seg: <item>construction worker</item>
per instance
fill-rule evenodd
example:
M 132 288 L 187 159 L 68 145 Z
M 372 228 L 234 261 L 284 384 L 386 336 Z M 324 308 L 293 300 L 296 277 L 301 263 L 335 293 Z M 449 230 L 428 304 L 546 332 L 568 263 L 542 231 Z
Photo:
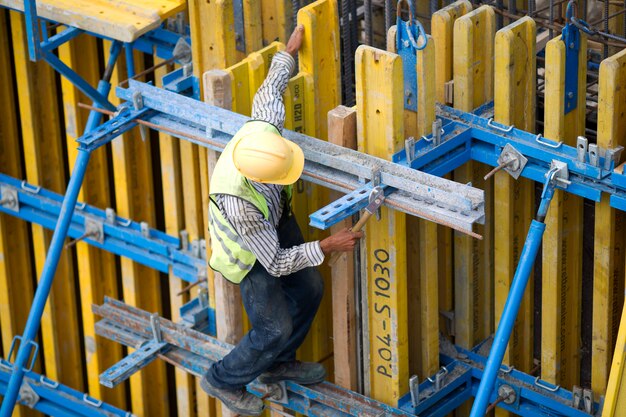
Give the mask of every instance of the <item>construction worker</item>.
M 212 254 L 209 265 L 232 283 L 239 284 L 243 302 L 252 328 L 223 360 L 213 364 L 201 380 L 201 386 L 206 393 L 219 399 L 231 410 L 242 415 L 260 415 L 264 409 L 263 400 L 246 391 L 246 385 L 258 377 L 260 383 L 274 383 L 287 379 L 300 384 L 315 384 L 325 380 L 326 372 L 321 364 L 296 361 L 296 350 L 305 339 L 321 301 L 323 293 L 323 280 L 317 268 L 328 254 L 335 251 L 352 251 L 362 234 L 345 229 L 321 241 L 305 242 L 291 209 L 292 184 L 300 178 L 304 164 L 303 152 L 297 145 L 281 137 L 285 116 L 285 109 L 282 97 L 295 66 L 295 57 L 303 41 L 304 29 L 300 24 L 293 32 L 284 52 L 278 52 L 274 57 L 266 79 L 255 95 L 252 111 L 252 119 L 241 128 L 225 148 L 216 165 L 210 183 L 210 227 Z

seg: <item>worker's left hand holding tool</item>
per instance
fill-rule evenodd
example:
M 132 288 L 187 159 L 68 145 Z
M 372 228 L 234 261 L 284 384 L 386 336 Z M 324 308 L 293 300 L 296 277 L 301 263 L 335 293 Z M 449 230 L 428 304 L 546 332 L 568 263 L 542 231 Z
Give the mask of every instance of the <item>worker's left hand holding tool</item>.
M 285 108 L 282 96 L 296 67 L 295 58 L 304 40 L 304 27 L 299 25 L 292 34 L 285 48 L 274 55 L 266 78 L 255 94 L 250 120 L 241 127 L 225 148 L 215 166 L 210 182 L 209 229 L 211 237 L 211 267 L 232 283 L 239 284 L 242 300 L 252 328 L 223 359 L 212 364 L 201 380 L 201 387 L 206 393 L 220 399 L 229 409 L 241 415 L 260 415 L 265 407 L 263 401 L 246 390 L 246 385 L 258 378 L 259 382 L 272 385 L 286 380 L 305 385 L 322 382 L 326 376 L 324 366 L 315 362 L 300 362 L 296 360 L 296 351 L 307 335 L 324 294 L 324 282 L 317 268 L 331 252 L 351 251 L 363 234 L 345 229 L 321 241 L 305 242 L 291 209 L 293 186 L 303 172 L 305 159 L 302 148 L 281 136 L 285 120 Z

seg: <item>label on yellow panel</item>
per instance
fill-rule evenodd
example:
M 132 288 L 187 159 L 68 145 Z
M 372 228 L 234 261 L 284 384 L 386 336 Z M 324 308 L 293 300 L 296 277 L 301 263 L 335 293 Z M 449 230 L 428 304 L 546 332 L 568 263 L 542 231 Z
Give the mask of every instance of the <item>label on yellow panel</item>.
M 304 82 L 304 76 L 296 76 L 289 81 L 287 94 L 285 96 L 285 105 L 288 116 L 285 125 L 286 128 L 300 133 L 304 133 L 305 125 L 305 117 Z
M 374 263 L 370 273 L 373 278 L 371 290 L 373 297 L 369 298 L 374 302 L 372 322 L 372 367 L 375 373 L 383 377 L 391 379 L 393 374 L 393 364 L 397 364 L 397 358 L 393 357 L 398 354 L 392 347 L 392 339 L 391 335 L 392 323 L 392 319 L 391 308 L 389 304 L 391 299 L 391 266 L 389 253 L 384 248 L 378 248 L 373 250 L 373 257 Z

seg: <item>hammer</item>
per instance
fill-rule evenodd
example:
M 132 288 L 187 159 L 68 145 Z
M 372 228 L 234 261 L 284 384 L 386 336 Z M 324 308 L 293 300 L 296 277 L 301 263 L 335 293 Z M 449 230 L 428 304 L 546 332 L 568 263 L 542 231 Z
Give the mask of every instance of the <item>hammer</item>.
M 368 204 L 365 209 L 357 223 L 350 229 L 355 232 L 359 232 L 365 225 L 368 220 L 381 206 L 385 198 L 384 191 L 381 186 L 377 186 L 372 189 L 368 199 Z M 333 267 L 342 254 L 342 252 L 334 252 L 329 261 L 329 266 Z

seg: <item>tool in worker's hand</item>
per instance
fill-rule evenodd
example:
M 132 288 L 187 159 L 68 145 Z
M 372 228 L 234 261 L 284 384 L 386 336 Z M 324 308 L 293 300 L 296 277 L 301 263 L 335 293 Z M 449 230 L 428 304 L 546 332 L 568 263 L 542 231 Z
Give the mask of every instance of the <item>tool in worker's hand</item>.
M 194 282 L 193 282 L 185 287 L 180 291 L 177 294 L 177 296 L 180 296 L 189 291 L 194 287 L 202 283 L 207 281 L 207 279 L 205 278 L 201 278 Z
M 372 190 L 369 196 L 369 202 L 361 216 L 358 222 L 350 229 L 354 232 L 359 232 L 363 228 L 365 224 L 371 216 L 373 214 L 379 209 L 384 201 L 385 197 L 384 191 L 382 187 L 376 185 Z M 329 266 L 333 267 L 334 265 L 341 256 L 343 252 L 335 252 L 331 257 L 329 261 Z

